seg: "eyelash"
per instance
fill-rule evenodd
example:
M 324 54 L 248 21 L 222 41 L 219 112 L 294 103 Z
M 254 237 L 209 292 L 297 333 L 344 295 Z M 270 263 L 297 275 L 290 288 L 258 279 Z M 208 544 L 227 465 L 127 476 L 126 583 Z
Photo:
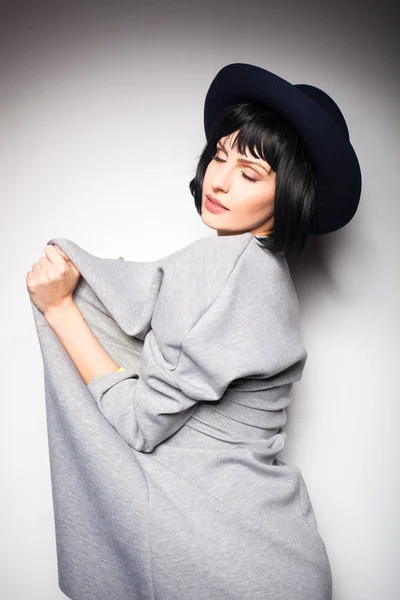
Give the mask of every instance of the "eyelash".
M 259 180 L 250 177 L 246 175 L 242 170 L 241 172 L 242 174 L 245 179 L 253 183 L 257 182 Z M 226 162 L 221 159 L 215 156 L 212 158 L 217 162 Z

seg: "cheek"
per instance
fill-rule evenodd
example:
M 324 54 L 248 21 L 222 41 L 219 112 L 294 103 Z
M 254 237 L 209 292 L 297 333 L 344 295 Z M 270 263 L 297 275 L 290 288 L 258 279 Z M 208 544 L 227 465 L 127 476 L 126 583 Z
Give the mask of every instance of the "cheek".
M 207 182 L 212 181 L 212 168 L 211 163 L 210 163 L 207 168 L 204 175 L 203 181 L 203 185 L 204 187 L 204 183 L 209 183 Z
M 250 182 L 249 186 L 254 185 L 254 189 L 247 189 L 245 201 L 241 202 L 238 208 L 242 211 L 252 213 L 250 214 L 266 215 L 270 213 L 273 208 L 274 194 L 274 190 L 269 186 L 262 186 L 257 183 L 252 185 Z

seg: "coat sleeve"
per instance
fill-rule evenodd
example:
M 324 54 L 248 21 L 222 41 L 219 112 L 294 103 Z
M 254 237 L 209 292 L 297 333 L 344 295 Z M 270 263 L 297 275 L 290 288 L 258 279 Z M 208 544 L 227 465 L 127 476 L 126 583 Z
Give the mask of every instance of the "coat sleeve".
M 150 452 L 159 444 L 180 429 L 194 412 L 198 403 L 196 399 L 188 397 L 180 387 L 179 381 L 167 366 L 156 341 L 153 330 L 146 337 L 141 356 L 141 376 L 137 375 L 134 371 L 129 370 L 100 375 L 88 382 L 87 388 L 96 402 L 101 413 L 116 430 L 129 446 L 138 451 L 145 452 Z
M 46 243 L 56 244 L 65 252 L 79 270 L 82 276 L 74 292 L 74 298 L 79 297 L 91 303 L 94 308 L 113 319 L 124 333 L 128 336 L 133 336 L 143 341 L 150 328 L 153 312 L 163 280 L 163 263 L 168 257 L 153 261 L 144 261 L 122 260 L 100 257 L 90 253 L 76 244 L 71 240 L 64 238 L 52 238 Z
M 246 261 L 244 251 L 216 296 L 181 341 L 178 361 L 172 366 L 166 362 L 154 331 L 150 330 L 145 340 L 142 355 L 142 368 L 140 377 L 130 371 L 101 375 L 93 379 L 87 386 L 103 414 L 128 444 L 138 451 L 150 452 L 159 444 L 180 429 L 194 413 L 199 402 L 215 402 L 222 398 L 227 387 L 234 379 L 244 377 L 262 378 L 272 376 L 303 358 L 297 339 L 296 301 L 287 296 L 288 289 L 281 289 L 281 272 L 273 268 L 261 273 L 254 261 Z M 261 286 L 256 278 L 268 275 L 269 279 Z

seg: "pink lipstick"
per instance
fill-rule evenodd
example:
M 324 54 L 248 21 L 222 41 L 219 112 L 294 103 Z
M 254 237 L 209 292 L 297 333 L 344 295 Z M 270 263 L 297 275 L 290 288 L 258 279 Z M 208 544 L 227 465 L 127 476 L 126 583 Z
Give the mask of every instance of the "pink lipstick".
M 205 205 L 208 210 L 214 213 L 220 213 L 229 210 L 228 208 L 223 205 L 216 199 L 209 195 L 206 195 L 205 201 Z

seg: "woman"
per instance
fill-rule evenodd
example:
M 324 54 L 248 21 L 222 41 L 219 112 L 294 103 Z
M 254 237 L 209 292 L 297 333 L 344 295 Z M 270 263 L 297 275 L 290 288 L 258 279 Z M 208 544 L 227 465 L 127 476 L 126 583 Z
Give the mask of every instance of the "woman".
M 43 356 L 60 588 L 72 600 L 224 599 L 331 600 L 332 576 L 325 544 L 320 536 L 305 482 L 298 467 L 281 462 L 277 457 L 285 442 L 286 413 L 293 383 L 301 378 L 307 355 L 299 334 L 298 302 L 285 257 L 302 252 L 310 235 L 334 231 L 348 223 L 357 209 L 361 188 L 361 174 L 342 114 L 331 98 L 313 86 L 294 86 L 260 67 L 238 63 L 224 67 L 213 80 L 206 98 L 204 119 L 207 141 L 190 188 L 203 222 L 218 234 L 203 238 L 157 261 L 137 262 L 96 257 L 66 238 L 51 238 L 42 257 L 26 278 Z

